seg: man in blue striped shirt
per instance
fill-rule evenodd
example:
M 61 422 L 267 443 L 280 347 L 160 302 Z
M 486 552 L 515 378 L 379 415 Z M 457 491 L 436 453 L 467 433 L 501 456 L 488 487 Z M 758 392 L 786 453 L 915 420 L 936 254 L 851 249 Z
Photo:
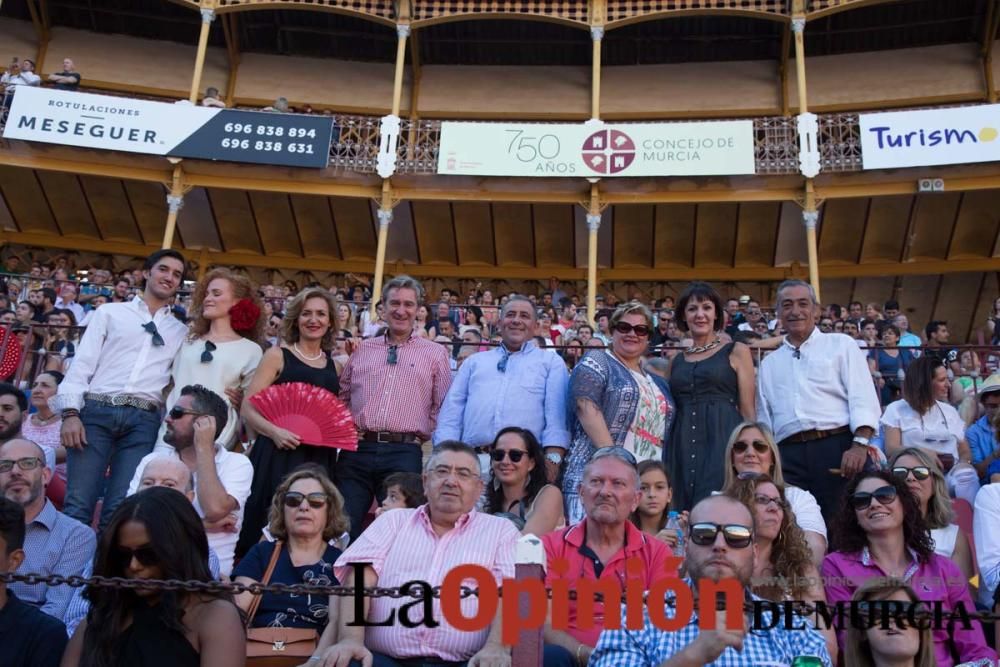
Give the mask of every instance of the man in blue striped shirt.
M 683 581 L 690 587 L 695 600 L 692 616 L 685 626 L 674 632 L 662 631 L 651 621 L 648 609 L 644 611 L 644 627 L 640 630 L 623 629 L 603 631 L 589 662 L 590 667 L 701 667 L 706 664 L 721 667 L 762 667 L 766 665 L 790 665 L 797 656 L 815 656 L 827 667 L 831 667 L 831 660 L 822 635 L 800 620 L 792 624 L 797 629 L 786 629 L 781 621 L 769 630 L 728 629 L 724 612 L 717 612 L 716 630 L 699 629 L 697 581 L 710 580 L 717 583 L 725 579 L 737 579 L 744 587 L 744 600 L 760 600 L 748 592 L 756 551 L 753 544 L 754 520 L 750 510 L 736 499 L 719 495 L 703 499 L 691 510 L 685 562 L 689 578 Z M 666 608 L 656 616 L 674 619 L 675 607 L 660 601 Z M 766 610 L 762 615 L 761 627 L 768 627 L 772 620 Z M 658 604 L 651 595 L 647 605 Z
M 532 432 L 545 449 L 549 479 L 554 481 L 569 441 L 569 434 L 566 424 L 568 373 L 564 363 L 559 356 L 538 347 L 532 339 L 537 319 L 534 307 L 524 296 L 512 296 L 503 307 L 499 324 L 502 346 L 470 356 L 463 362 L 442 404 L 433 438 L 435 444 L 449 440 L 457 440 L 474 446 L 481 455 L 501 429 L 508 426 L 519 426 Z M 488 461 L 483 469 L 489 470 Z

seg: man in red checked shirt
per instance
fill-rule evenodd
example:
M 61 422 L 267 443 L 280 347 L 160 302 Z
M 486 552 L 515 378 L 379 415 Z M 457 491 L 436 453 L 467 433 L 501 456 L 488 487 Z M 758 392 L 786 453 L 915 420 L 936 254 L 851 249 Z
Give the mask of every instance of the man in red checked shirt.
M 655 582 L 668 576 L 677 576 L 676 565 L 671 565 L 672 554 L 665 544 L 639 530 L 627 519 L 639 503 L 639 479 L 636 460 L 627 449 L 615 446 L 599 448 L 585 468 L 579 492 L 586 516 L 582 521 L 565 529 L 555 531 L 543 537 L 547 563 L 546 586 L 551 589 L 555 580 L 570 579 L 569 590 L 577 591 L 578 596 L 586 595 L 587 580 L 613 580 L 624 594 L 628 578 L 640 578 L 645 591 Z M 620 610 L 614 605 L 605 612 L 605 603 L 594 603 L 593 625 L 585 630 L 578 615 L 579 600 L 568 600 L 568 630 L 553 629 L 551 616 L 544 627 L 544 666 L 549 667 L 572 667 L 586 665 L 604 626 L 606 613 L 617 615 Z M 637 571 L 627 565 L 637 561 L 642 567 Z M 554 594 L 552 604 L 558 603 Z
M 337 486 L 345 498 L 345 508 L 350 519 L 352 543 L 361 532 L 364 518 L 386 477 L 397 472 L 420 473 L 422 468 L 422 443 L 429 439 L 434 430 L 439 410 L 452 380 L 448 352 L 439 344 L 417 335 L 414 330 L 417 309 L 424 300 L 425 292 L 420 282 L 408 276 L 401 275 L 386 283 L 381 296 L 388 328 L 384 334 L 363 341 L 349 359 L 340 379 L 340 397 L 351 410 L 359 435 L 358 450 L 340 452 L 335 473 Z

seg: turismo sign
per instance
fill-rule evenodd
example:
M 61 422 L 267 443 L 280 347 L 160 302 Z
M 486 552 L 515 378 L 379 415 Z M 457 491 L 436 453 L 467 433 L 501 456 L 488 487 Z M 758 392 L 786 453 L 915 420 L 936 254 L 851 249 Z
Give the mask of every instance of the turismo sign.
M 1000 131 L 1000 105 L 980 105 L 975 106 L 925 110 L 861 114 L 859 118 L 864 169 L 876 169 L 1000 161 Z
M 438 164 L 438 174 L 543 177 L 680 176 L 753 174 L 755 170 L 753 125 L 751 120 L 630 124 L 609 124 L 591 122 L 580 124 L 533 124 L 442 122 Z
M 5 138 L 156 155 L 277 165 L 322 168 L 327 165 L 333 123 L 330 117 L 295 114 L 284 114 L 200 107 L 184 103 L 169 103 L 22 86 L 14 95 L 4 132 Z

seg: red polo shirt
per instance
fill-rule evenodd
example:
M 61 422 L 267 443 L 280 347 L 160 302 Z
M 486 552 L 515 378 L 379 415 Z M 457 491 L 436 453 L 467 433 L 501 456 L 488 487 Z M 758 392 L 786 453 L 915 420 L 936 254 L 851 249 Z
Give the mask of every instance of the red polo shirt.
M 672 553 L 666 545 L 653 537 L 643 533 L 630 522 L 625 522 L 625 546 L 603 565 L 586 545 L 586 520 L 567 528 L 549 533 L 542 538 L 547 557 L 546 586 L 551 587 L 554 582 L 564 578 L 570 582 L 569 590 L 579 591 L 578 580 L 610 579 L 616 583 L 619 594 L 623 593 L 628 575 L 638 578 L 643 582 L 643 591 L 648 590 L 653 583 L 668 576 L 677 576 L 676 568 L 668 569 L 667 565 Z M 596 603 L 594 609 L 594 625 L 588 629 L 577 629 L 577 601 L 569 600 L 569 634 L 579 641 L 591 647 L 595 646 L 604 625 L 605 617 L 604 603 Z M 642 565 L 640 573 L 627 573 L 626 564 L 629 559 L 634 559 Z M 568 564 L 564 576 L 557 573 L 559 559 Z M 555 598 L 551 604 L 559 604 Z M 611 613 L 615 613 L 613 604 Z

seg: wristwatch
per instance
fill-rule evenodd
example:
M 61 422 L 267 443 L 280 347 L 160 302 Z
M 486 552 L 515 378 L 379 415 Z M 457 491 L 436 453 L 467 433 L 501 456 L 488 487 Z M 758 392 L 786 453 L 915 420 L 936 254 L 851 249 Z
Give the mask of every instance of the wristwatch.
M 563 459 L 563 455 L 557 452 L 550 452 L 545 454 L 546 459 L 556 465 L 561 465 Z
M 868 447 L 870 444 L 870 439 L 866 437 L 860 436 L 853 436 L 853 443 Z

